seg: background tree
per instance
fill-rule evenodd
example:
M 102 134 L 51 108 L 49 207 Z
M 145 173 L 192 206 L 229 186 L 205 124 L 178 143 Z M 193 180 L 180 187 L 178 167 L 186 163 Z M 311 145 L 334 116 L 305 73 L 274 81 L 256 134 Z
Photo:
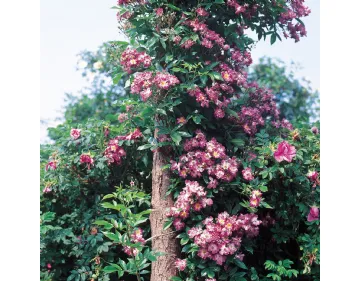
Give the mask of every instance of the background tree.
M 282 117 L 295 122 L 296 119 L 303 120 L 307 122 L 319 120 L 319 94 L 317 91 L 313 91 L 309 81 L 304 78 L 300 79 L 296 79 L 296 74 L 298 69 L 296 64 L 287 67 L 285 63 L 278 59 L 264 57 L 261 58 L 259 63 L 254 65 L 251 70 L 249 76 L 251 80 L 256 81 L 261 85 L 273 90 L 275 97 L 275 99 L 280 109 L 281 115 Z

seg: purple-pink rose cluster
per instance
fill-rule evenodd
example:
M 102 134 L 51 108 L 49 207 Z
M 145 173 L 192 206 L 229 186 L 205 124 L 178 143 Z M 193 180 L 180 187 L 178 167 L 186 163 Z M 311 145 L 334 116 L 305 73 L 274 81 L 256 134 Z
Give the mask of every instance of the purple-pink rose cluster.
M 230 182 L 235 178 L 238 172 L 239 164 L 236 158 L 227 156 L 225 147 L 214 138 L 210 141 L 207 141 L 205 135 L 198 129 L 195 137 L 186 141 L 184 145 L 184 149 L 187 153 L 180 156 L 179 158 L 179 162 L 171 161 L 171 170 L 177 171 L 180 177 L 185 178 L 189 177 L 194 178 L 200 178 L 205 171 L 209 176 L 209 182 L 206 188 L 216 188 L 219 180 Z
M 168 211 L 167 216 L 175 218 L 173 222 L 174 227 L 178 230 L 183 229 L 185 225 L 182 221 L 189 217 L 190 211 L 195 211 L 197 212 L 204 208 L 213 204 L 212 198 L 206 198 L 206 192 L 203 186 L 200 186 L 198 182 L 194 181 L 186 180 L 185 182 L 185 186 L 179 195 L 173 207 Z
M 145 240 L 143 237 L 143 230 L 140 228 L 138 228 L 134 230 L 134 231 L 131 235 L 130 239 L 132 243 L 136 243 L 145 244 Z M 125 246 L 124 245 L 123 250 L 127 255 L 131 256 L 135 256 L 137 255 L 139 251 L 137 248 L 133 248 L 129 246 Z
M 259 226 L 262 222 L 258 220 L 258 216 L 254 214 L 243 214 L 231 216 L 226 212 L 218 214 L 217 218 L 209 217 L 203 221 L 203 227 L 200 226 L 191 228 L 188 232 L 189 238 L 193 239 L 195 244 L 199 246 L 198 256 L 203 259 L 210 259 L 215 261 L 219 265 L 223 265 L 229 255 L 241 254 L 239 251 L 242 237 L 245 236 L 252 238 L 258 235 L 259 231 Z
M 132 84 L 131 85 L 131 93 L 136 94 L 140 94 L 142 101 L 147 101 L 152 95 L 154 90 L 168 90 L 172 87 L 180 83 L 177 77 L 168 73 L 164 72 L 157 72 L 154 77 L 153 72 L 141 72 L 136 74 Z
M 126 72 L 131 73 L 135 70 L 141 68 L 148 68 L 151 64 L 152 60 L 150 56 L 144 52 L 138 52 L 137 50 L 128 48 L 122 53 L 120 62 Z
M 114 138 L 109 141 L 106 149 L 105 150 L 104 154 L 108 161 L 108 165 L 113 164 L 120 165 L 122 161 L 122 157 L 123 159 L 126 155 L 126 154 L 125 150 L 117 143 L 119 142 L 118 138 Z

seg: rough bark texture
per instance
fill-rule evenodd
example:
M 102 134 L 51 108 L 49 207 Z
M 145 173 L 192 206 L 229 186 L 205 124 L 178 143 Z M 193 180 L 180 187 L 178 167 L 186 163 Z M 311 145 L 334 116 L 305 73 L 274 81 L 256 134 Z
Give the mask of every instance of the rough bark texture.
M 171 277 L 176 275 L 177 271 L 174 265 L 174 261 L 179 254 L 179 248 L 178 241 L 175 239 L 176 235 L 169 227 L 166 231 L 162 229 L 166 219 L 166 209 L 172 207 L 174 203 L 171 196 L 165 196 L 170 182 L 170 174 L 169 170 L 162 170 L 162 166 L 168 164 L 165 159 L 162 153 L 158 151 L 155 151 L 153 157 L 152 184 L 152 200 L 151 202 L 153 211 L 150 215 L 151 230 L 152 238 L 152 250 L 164 253 L 166 255 L 158 257 L 156 262 L 152 262 L 151 281 L 169 281 Z

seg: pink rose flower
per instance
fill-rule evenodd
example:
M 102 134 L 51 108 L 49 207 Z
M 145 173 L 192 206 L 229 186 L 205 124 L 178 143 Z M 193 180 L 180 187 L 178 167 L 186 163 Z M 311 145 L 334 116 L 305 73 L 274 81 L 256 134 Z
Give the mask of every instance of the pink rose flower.
M 188 260 L 184 259 L 183 260 L 178 258 L 175 262 L 175 267 L 180 271 L 184 271 L 186 267 L 187 263 L 187 261 Z
M 94 159 L 89 155 L 91 154 L 82 154 L 80 157 L 80 163 L 86 163 L 88 168 L 89 169 L 90 169 L 90 165 L 93 165 L 94 161 Z
M 243 170 L 242 169 L 242 174 L 244 179 L 248 181 L 250 181 L 254 179 L 254 177 L 252 173 L 252 169 L 251 168 L 247 168 Z
M 47 163 L 45 168 L 46 170 L 47 172 L 50 167 L 51 170 L 55 170 L 57 168 L 57 164 L 56 161 L 51 161 Z
M 312 133 L 314 133 L 316 136 L 319 132 L 319 131 L 317 127 L 312 127 L 311 129 Z
M 312 222 L 310 221 L 318 220 L 319 218 L 319 210 L 318 208 L 313 206 L 314 207 L 311 207 L 310 211 L 307 217 L 307 221 Z
M 155 12 L 157 16 L 162 16 L 164 11 L 163 8 L 158 8 L 154 10 L 156 11 Z
M 51 187 L 52 186 L 48 185 L 43 189 L 43 193 L 47 193 L 51 192 Z
M 284 160 L 290 163 L 292 160 L 296 155 L 296 148 L 288 143 L 287 141 L 284 141 L 280 143 L 279 142 L 277 150 L 274 153 L 275 160 L 278 162 L 282 162 Z
M 177 118 L 177 124 L 186 124 L 187 122 L 186 118 L 182 116 L 183 117 Z
M 319 174 L 315 171 L 310 171 L 307 175 L 307 176 L 311 181 L 315 181 L 317 179 L 318 175 Z
M 72 128 L 70 134 L 70 135 L 74 140 L 78 139 L 81 135 L 81 131 L 80 129 L 76 129 Z
M 125 113 L 120 113 L 118 116 L 118 120 L 121 124 L 122 123 L 126 120 L 128 119 L 128 115 Z

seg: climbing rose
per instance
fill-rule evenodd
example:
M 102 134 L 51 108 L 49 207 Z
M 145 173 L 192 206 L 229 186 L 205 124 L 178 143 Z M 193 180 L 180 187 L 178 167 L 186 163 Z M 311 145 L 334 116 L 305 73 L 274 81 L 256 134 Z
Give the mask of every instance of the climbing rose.
M 184 271 L 186 267 L 187 261 L 188 260 L 184 259 L 183 260 L 178 258 L 175 262 L 175 267 L 180 271 Z
M 196 13 L 200 16 L 207 17 L 209 14 L 205 9 L 201 8 L 197 8 L 196 11 Z
M 57 167 L 56 161 L 51 161 L 47 163 L 47 164 L 45 168 L 47 172 L 50 167 L 51 170 L 55 170 Z
M 311 207 L 310 211 L 307 217 L 307 221 L 312 222 L 310 221 L 318 220 L 319 218 L 319 209 L 316 207 Z
M 260 204 L 262 197 L 262 193 L 258 190 L 253 190 L 250 198 L 250 206 L 253 207 L 258 207 Z
M 122 123 L 126 120 L 128 119 L 128 115 L 125 113 L 120 113 L 118 117 L 118 121 L 121 123 Z
M 315 184 L 319 183 L 318 178 L 319 175 L 318 172 L 314 171 L 310 171 L 307 175 L 307 176 L 311 182 L 315 183 Z
M 218 214 L 217 218 L 211 217 L 206 218 L 203 222 L 203 226 L 197 226 L 188 230 L 188 235 L 199 248 L 197 255 L 202 259 L 210 259 L 215 261 L 218 265 L 222 265 L 226 262 L 227 256 L 238 254 L 241 246 L 241 242 L 244 235 L 250 238 L 257 236 L 259 231 L 259 225 L 262 223 L 255 214 L 241 214 L 232 216 L 226 212 Z
M 86 163 L 88 168 L 89 170 L 90 168 L 90 164 L 91 166 L 94 162 L 93 158 L 88 154 L 82 154 L 80 157 L 80 163 Z
M 218 281 L 214 278 L 207 278 L 209 279 L 205 279 L 205 281 Z
M 132 248 L 128 246 L 124 246 L 123 249 L 123 250 L 127 255 L 132 256 L 136 256 L 139 252 L 140 251 L 136 248 Z
M 312 133 L 314 133 L 316 136 L 319 132 L 319 131 L 317 127 L 312 127 L 311 129 Z
M 43 193 L 47 193 L 51 192 L 51 187 L 52 186 L 48 185 L 43 189 Z
M 185 117 L 181 116 L 183 117 L 177 118 L 177 124 L 186 124 L 187 123 L 187 119 L 186 121 Z
M 151 64 L 152 60 L 150 56 L 144 52 L 138 52 L 137 50 L 128 48 L 122 53 L 120 63 L 123 66 L 124 70 L 128 72 L 128 73 L 132 73 L 134 69 L 144 68 L 148 68 Z
M 274 153 L 275 160 L 278 162 L 282 162 L 284 160 L 288 162 L 292 162 L 292 160 L 296 155 L 296 150 L 294 146 L 290 145 L 287 141 L 284 141 L 280 143 L 279 142 L 277 150 Z
M 242 175 L 245 180 L 250 181 L 254 179 L 253 175 L 252 174 L 252 170 L 251 168 L 247 168 L 243 170 L 242 171 Z
M 105 157 L 107 158 L 108 162 L 109 165 L 113 163 L 117 165 L 120 165 L 122 161 L 121 157 L 122 158 L 126 157 L 126 153 L 124 149 L 118 144 L 119 142 L 117 138 L 113 139 L 111 139 L 108 143 L 107 147 L 104 153 Z
M 143 237 L 143 230 L 140 228 L 136 229 L 131 235 L 131 241 L 135 243 L 139 243 L 143 244 L 145 243 L 145 239 Z
M 80 129 L 76 129 L 72 128 L 70 133 L 71 137 L 75 140 L 79 138 L 81 135 L 81 131 Z
M 163 8 L 159 8 L 155 9 L 155 12 L 157 16 L 162 16 L 164 11 L 163 12 Z
M 48 263 L 47 266 L 48 269 L 51 269 L 52 267 L 50 263 Z
M 133 140 L 141 138 L 143 136 L 142 133 L 139 128 L 136 128 L 135 130 L 127 135 L 123 136 L 118 136 L 117 139 L 122 140 Z

